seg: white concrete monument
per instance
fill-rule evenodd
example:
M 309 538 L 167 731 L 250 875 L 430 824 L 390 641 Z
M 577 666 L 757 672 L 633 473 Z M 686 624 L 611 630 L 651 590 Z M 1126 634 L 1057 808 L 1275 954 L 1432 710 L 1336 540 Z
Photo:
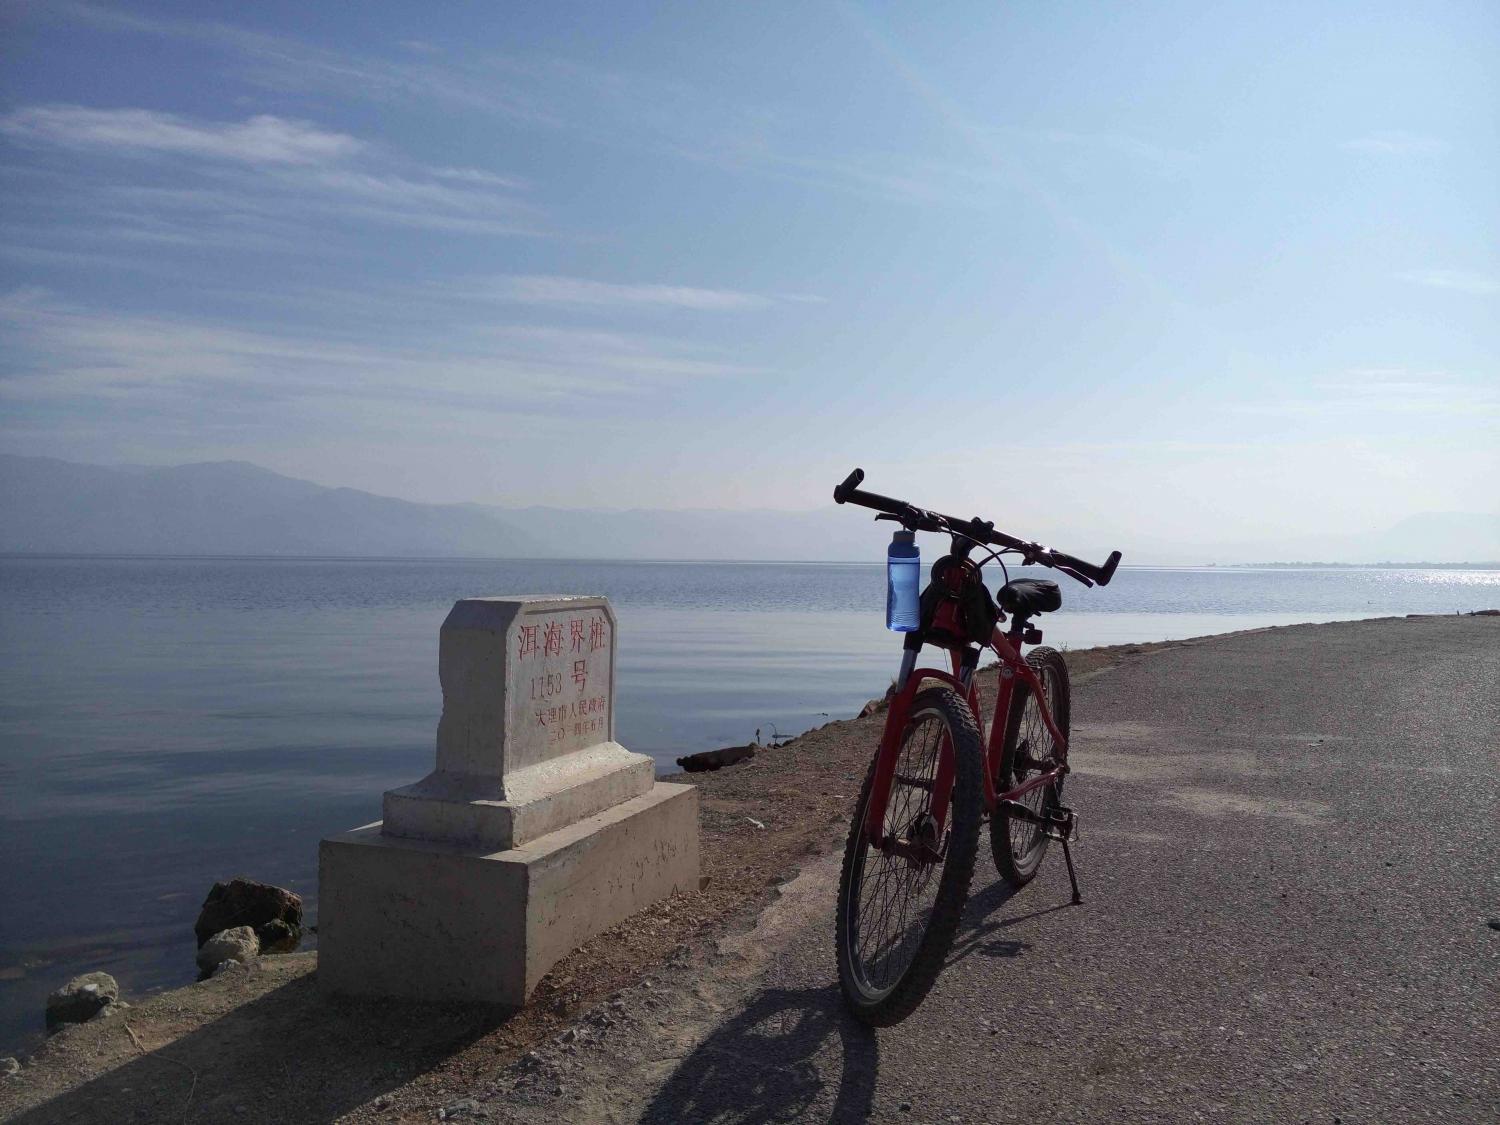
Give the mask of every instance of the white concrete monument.
M 553 964 L 591 937 L 675 890 L 696 890 L 698 881 L 697 789 L 656 782 L 651 760 L 614 742 L 615 618 L 606 598 L 519 596 L 457 601 L 441 628 L 439 665 L 444 707 L 437 734 L 436 769 L 420 781 L 384 794 L 384 820 L 323 840 L 320 851 L 318 978 L 323 987 L 337 992 L 519 1004 Z

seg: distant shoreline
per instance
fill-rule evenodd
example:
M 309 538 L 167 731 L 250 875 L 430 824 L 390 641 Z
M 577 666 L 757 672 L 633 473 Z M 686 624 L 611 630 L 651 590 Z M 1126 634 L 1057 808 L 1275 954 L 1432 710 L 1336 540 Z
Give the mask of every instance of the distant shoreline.
M 660 558 L 642 557 L 557 555 L 541 556 L 441 555 L 391 555 L 139 553 L 118 552 L 0 551 L 0 560 L 231 561 L 278 562 L 513 563 L 554 563 L 558 562 L 667 565 L 826 566 L 884 566 L 883 559 Z M 1324 562 L 1158 563 L 1121 564 L 1120 570 L 1353 570 L 1457 570 L 1500 571 L 1500 559 L 1474 562 L 1388 561 L 1369 563 Z
M 1207 567 L 1218 569 L 1285 569 L 1289 570 L 1312 569 L 1420 569 L 1443 570 L 1500 570 L 1500 560 L 1469 562 L 1399 562 L 1387 561 L 1370 563 L 1320 562 L 1261 562 L 1255 563 L 1203 564 Z

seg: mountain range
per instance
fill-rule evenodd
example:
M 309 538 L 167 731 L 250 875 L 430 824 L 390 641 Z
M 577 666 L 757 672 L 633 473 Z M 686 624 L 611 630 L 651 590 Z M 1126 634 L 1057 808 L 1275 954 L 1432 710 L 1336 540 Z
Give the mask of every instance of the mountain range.
M 80 554 L 671 559 L 838 561 L 881 558 L 887 535 L 862 518 L 840 518 L 831 507 L 817 511 L 504 508 L 473 504 L 425 504 L 291 478 L 243 461 L 215 462 L 163 467 L 86 465 L 57 459 L 0 454 L 0 553 Z M 1268 560 L 1372 563 L 1384 561 L 1471 562 L 1500 559 L 1500 514 L 1422 513 L 1367 535 L 1294 536 L 1274 544 L 1159 544 L 1154 552 L 1123 542 L 1127 563 L 1229 563 Z
M 841 521 L 828 512 L 688 510 L 595 510 L 536 507 L 509 509 L 473 504 L 425 504 L 290 478 L 246 462 L 214 462 L 155 468 L 87 465 L 47 458 L 0 455 L 0 552 L 74 554 L 675 559 L 804 559 L 815 561 L 879 557 L 888 536 L 876 533 L 861 519 Z

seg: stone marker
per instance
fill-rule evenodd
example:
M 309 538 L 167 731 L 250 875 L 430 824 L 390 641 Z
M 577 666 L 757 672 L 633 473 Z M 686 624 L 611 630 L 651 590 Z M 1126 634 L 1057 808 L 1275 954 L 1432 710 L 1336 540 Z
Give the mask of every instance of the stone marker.
M 443 699 L 434 771 L 420 781 L 384 794 L 383 820 L 321 842 L 318 975 L 322 987 L 339 992 L 520 1005 L 545 971 L 584 941 L 672 891 L 698 888 L 697 792 L 693 787 L 655 782 L 652 761 L 614 742 L 615 618 L 606 598 L 521 596 L 458 601 L 441 628 L 439 670 Z

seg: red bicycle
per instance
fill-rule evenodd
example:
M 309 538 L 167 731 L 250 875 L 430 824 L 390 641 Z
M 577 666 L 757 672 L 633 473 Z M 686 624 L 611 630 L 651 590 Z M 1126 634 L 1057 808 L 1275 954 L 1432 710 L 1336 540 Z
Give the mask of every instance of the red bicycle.
M 993 859 L 1001 876 L 1018 889 L 1033 879 L 1052 838 L 1062 844 L 1075 904 L 1082 902 L 1069 847 L 1078 818 L 1060 799 L 1068 769 L 1069 685 L 1066 664 L 1056 650 L 1038 646 L 1023 659 L 1020 648 L 1044 639 L 1030 618 L 1061 607 L 1061 594 L 1056 582 L 1010 578 L 1001 555 L 1018 554 L 1023 565 L 1047 565 L 1087 585 L 1108 585 L 1122 556 L 1115 550 L 1102 566 L 996 531 L 992 522 L 959 519 L 859 489 L 865 474 L 856 468 L 834 492 L 834 501 L 872 508 L 909 531 L 949 534 L 951 550 L 936 562 L 920 602 L 919 628 L 908 634 L 881 741 L 856 805 L 843 862 L 836 921 L 838 966 L 843 993 L 855 1016 L 874 1026 L 898 1023 L 917 1007 L 936 979 L 959 924 L 974 870 L 981 824 L 988 818 Z M 983 738 L 975 670 L 986 647 L 999 657 L 998 693 L 987 739 Z M 952 671 L 915 665 L 924 643 L 948 650 Z M 1007 578 L 993 599 L 983 583 L 982 566 L 998 561 Z M 969 556 L 976 547 L 989 553 L 976 564 Z

